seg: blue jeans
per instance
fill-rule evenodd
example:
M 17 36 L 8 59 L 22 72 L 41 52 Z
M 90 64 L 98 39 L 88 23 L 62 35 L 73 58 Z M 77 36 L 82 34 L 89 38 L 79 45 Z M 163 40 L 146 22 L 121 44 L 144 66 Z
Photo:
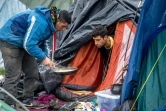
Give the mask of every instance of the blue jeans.
M 2 53 L 2 57 L 4 61 L 5 73 L 5 81 L 3 87 L 6 90 L 11 94 L 17 98 L 18 97 L 17 92 L 17 86 L 20 80 L 21 73 L 24 72 L 25 75 L 24 80 L 24 88 L 23 95 L 25 98 L 32 97 L 34 96 L 34 92 L 38 86 L 39 76 L 38 66 L 35 58 L 30 55 L 22 48 L 17 47 L 1 40 L 0 41 L 0 49 Z M 8 96 L 9 95 L 4 95 L 4 101 L 8 104 L 15 104 L 15 101 Z

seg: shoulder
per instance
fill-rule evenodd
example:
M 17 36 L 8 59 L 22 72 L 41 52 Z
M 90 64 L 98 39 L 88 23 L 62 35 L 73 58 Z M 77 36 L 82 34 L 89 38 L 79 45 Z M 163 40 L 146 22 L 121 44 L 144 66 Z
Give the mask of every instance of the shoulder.
M 36 24 L 34 25 L 39 25 L 40 26 L 41 25 L 43 27 L 47 27 L 48 25 L 47 21 L 41 16 L 37 14 L 31 14 L 28 19 L 29 23 L 33 22 L 34 23 Z

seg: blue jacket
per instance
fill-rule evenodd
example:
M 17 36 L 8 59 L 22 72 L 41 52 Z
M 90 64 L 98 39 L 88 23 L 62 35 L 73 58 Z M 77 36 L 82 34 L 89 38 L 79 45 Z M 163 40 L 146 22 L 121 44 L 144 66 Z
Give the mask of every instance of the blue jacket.
M 17 14 L 8 20 L 0 30 L 0 39 L 8 43 L 18 47 L 23 48 L 32 56 L 36 58 L 41 61 L 43 61 L 46 57 L 45 53 L 42 51 L 46 51 L 46 40 L 48 40 L 55 30 L 52 19 L 50 13 L 50 9 L 47 8 L 43 6 L 39 6 L 34 9 L 36 10 L 28 10 L 24 12 Z

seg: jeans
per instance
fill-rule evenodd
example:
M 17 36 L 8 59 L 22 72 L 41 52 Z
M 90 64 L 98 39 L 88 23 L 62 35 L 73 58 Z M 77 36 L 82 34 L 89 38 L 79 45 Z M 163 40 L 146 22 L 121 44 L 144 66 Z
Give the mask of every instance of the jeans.
M 0 49 L 2 53 L 3 61 L 4 59 L 5 75 L 5 81 L 3 87 L 6 90 L 11 94 L 17 98 L 18 97 L 17 92 L 17 86 L 20 80 L 21 73 L 24 72 L 25 75 L 24 80 L 24 86 L 23 97 L 28 98 L 28 97 L 32 97 L 34 96 L 34 92 L 38 86 L 39 76 L 38 66 L 35 58 L 30 55 L 22 48 L 17 47 L 1 40 L 0 41 Z M 5 93 L 4 97 L 4 101 L 8 104 L 15 104 L 16 102 L 11 98 L 7 95 Z

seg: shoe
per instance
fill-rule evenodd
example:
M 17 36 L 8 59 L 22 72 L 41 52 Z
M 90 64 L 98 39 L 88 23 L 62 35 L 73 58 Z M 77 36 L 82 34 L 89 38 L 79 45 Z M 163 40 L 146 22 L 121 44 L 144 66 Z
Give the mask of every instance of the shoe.
M 32 103 L 33 101 L 33 99 L 31 98 L 27 98 L 22 101 L 24 105 L 27 105 Z
M 51 110 L 55 110 L 53 109 L 58 110 L 62 107 L 60 104 L 59 105 L 57 100 L 55 101 L 56 100 L 51 100 L 49 103 L 48 109 Z
M 32 109 L 42 109 L 46 108 L 46 105 L 42 104 L 41 104 L 38 102 L 34 101 L 30 104 L 29 104 L 25 106 Z
M 34 99 L 28 98 L 24 100 L 23 99 L 23 103 L 27 108 L 36 109 L 42 109 L 47 107 L 43 104 L 40 104 L 39 102 L 32 100 Z

